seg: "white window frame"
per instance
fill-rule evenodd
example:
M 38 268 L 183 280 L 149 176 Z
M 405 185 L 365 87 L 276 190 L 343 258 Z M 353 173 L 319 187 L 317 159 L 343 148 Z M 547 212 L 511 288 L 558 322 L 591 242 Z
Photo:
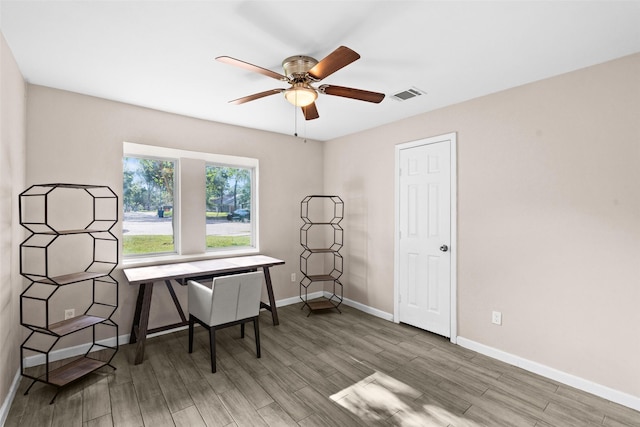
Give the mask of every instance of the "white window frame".
M 224 155 L 148 145 L 128 142 L 123 142 L 123 157 L 142 157 L 175 160 L 174 185 L 174 210 L 175 220 L 174 239 L 176 253 L 166 253 L 130 256 L 121 258 L 124 266 L 139 265 L 151 265 L 165 262 L 184 261 L 254 254 L 259 253 L 259 163 L 258 159 L 245 157 Z M 183 170 L 180 163 L 184 159 L 202 161 L 202 182 L 204 187 L 206 165 L 211 165 L 244 168 L 251 170 L 251 220 L 252 246 L 233 249 L 206 250 L 206 231 L 201 235 L 203 252 L 199 253 L 183 254 L 183 238 L 190 239 L 183 235 L 182 218 L 188 206 L 182 206 L 181 181 Z M 206 207 L 202 214 L 203 219 L 206 215 Z M 205 194 L 201 195 L 204 201 Z

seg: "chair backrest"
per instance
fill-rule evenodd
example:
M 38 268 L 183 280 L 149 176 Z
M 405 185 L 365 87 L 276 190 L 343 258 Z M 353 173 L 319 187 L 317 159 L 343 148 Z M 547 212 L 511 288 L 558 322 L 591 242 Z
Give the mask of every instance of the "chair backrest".
M 211 316 L 209 325 L 213 326 L 247 318 L 253 317 L 258 315 L 260 308 L 260 301 L 262 289 L 262 280 L 263 274 L 260 270 L 256 272 L 247 273 L 218 277 L 214 278 L 212 286 L 212 293 Z

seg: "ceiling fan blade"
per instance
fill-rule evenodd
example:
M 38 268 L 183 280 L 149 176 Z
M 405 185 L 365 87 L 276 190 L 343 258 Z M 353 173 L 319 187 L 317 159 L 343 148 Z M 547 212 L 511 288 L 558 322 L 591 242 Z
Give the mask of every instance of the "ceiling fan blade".
M 301 107 L 304 114 L 306 120 L 311 120 L 319 118 L 319 116 L 315 103 L 313 103 L 305 107 Z
M 285 89 L 272 89 L 270 90 L 254 94 L 233 100 L 228 102 L 237 105 L 251 101 L 275 94 L 282 93 Z
M 250 71 L 259 73 L 272 78 L 283 81 L 287 81 L 287 77 L 285 76 L 265 68 L 260 67 L 250 63 L 243 61 L 227 56 L 221 56 L 214 59 L 221 62 L 240 67 Z
M 347 87 L 328 85 L 322 85 L 317 89 L 321 92 L 325 94 L 349 98 L 359 100 L 375 103 L 380 103 L 384 98 L 386 94 L 351 88 Z
M 317 80 L 321 80 L 323 79 L 360 58 L 359 54 L 349 48 L 344 46 L 340 46 L 326 57 L 319 62 L 307 72 L 311 77 Z

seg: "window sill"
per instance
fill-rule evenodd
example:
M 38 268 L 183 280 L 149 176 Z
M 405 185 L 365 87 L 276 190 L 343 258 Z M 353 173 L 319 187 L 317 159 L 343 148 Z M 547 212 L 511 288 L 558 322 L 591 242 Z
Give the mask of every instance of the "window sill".
M 172 263 L 196 261 L 239 256 L 252 255 L 258 254 L 259 250 L 255 248 L 246 248 L 248 249 L 229 251 L 219 251 L 196 254 L 185 255 L 173 254 L 162 255 L 143 257 L 129 258 L 123 259 L 121 264 L 122 268 L 142 267 L 146 266 L 168 264 Z

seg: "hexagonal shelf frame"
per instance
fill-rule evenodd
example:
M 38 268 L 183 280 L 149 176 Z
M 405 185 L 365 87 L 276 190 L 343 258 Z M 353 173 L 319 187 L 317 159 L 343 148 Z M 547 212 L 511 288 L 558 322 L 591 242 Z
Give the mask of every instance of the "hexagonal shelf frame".
M 31 186 L 19 195 L 20 224 L 32 233 L 20 245 L 21 275 L 31 281 L 21 295 L 20 322 L 31 332 L 21 345 L 21 375 L 33 380 L 25 395 L 37 381 L 61 388 L 104 366 L 112 366 L 111 361 L 118 350 L 118 325 L 111 319 L 118 306 L 118 282 L 111 275 L 118 263 L 118 240 L 111 231 L 118 221 L 118 197 L 109 187 L 97 185 L 63 184 L 42 184 Z M 83 356 L 55 369 L 50 368 L 50 352 L 58 348 L 63 338 L 90 328 L 93 337 L 91 345 Z M 83 314 L 64 320 L 51 320 L 50 302 L 67 292 L 78 292 L 82 286 L 90 286 L 91 300 L 86 303 Z M 27 366 L 27 354 L 44 359 L 44 364 L 37 366 Z M 57 252 L 60 259 L 71 259 L 72 268 L 65 263 L 60 266 L 52 259 Z M 77 254 L 86 254 L 84 260 L 81 255 L 73 259 L 67 255 L 70 250 L 78 250 Z M 58 212 L 57 218 L 51 214 Z
M 305 197 L 301 202 L 301 218 L 303 222 L 300 231 L 300 243 L 303 248 L 300 258 L 300 270 L 303 276 L 299 284 L 300 298 L 304 306 L 309 308 L 308 316 L 313 312 L 318 310 L 335 309 L 340 312 L 339 307 L 343 300 L 343 286 L 339 279 L 343 272 L 343 259 L 339 252 L 344 244 L 344 231 L 340 224 L 344 216 L 344 203 L 340 197 L 335 195 L 311 195 Z M 308 292 L 311 285 L 319 282 L 331 282 L 333 287 L 331 296 L 317 300 L 308 301 Z M 313 267 L 324 265 L 324 272 L 313 271 Z

